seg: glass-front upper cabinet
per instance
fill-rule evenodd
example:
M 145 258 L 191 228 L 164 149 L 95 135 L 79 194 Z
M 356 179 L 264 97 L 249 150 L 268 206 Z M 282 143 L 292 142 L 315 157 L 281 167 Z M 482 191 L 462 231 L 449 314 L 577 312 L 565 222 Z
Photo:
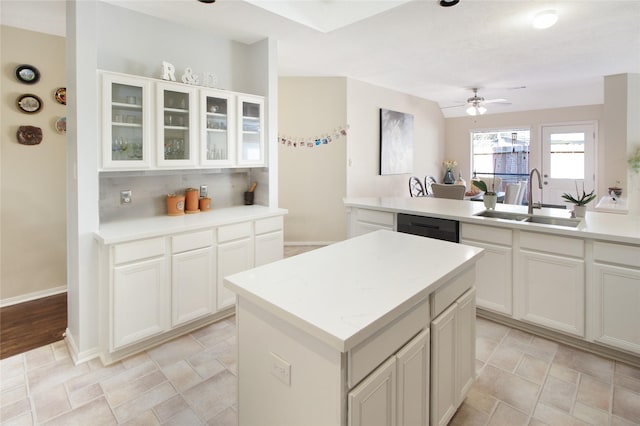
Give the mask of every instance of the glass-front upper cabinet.
M 158 83 L 156 92 L 157 112 L 156 118 L 158 135 L 157 150 L 157 160 L 158 166 L 168 166 L 173 167 L 194 166 L 196 162 L 196 151 L 195 147 L 196 135 L 196 89 L 188 86 L 168 83 Z
M 237 121 L 238 127 L 238 157 L 237 164 L 242 165 L 264 165 L 264 97 L 245 95 L 241 95 L 237 97 L 238 106 L 237 104 L 238 117 Z
M 215 90 L 201 90 L 200 95 L 200 117 L 201 121 L 200 126 L 201 130 L 200 145 L 200 164 L 210 166 L 227 166 L 234 165 L 236 160 L 235 151 L 235 127 L 233 118 L 235 113 L 235 95 Z
M 103 92 L 102 135 L 102 163 L 103 169 L 147 169 L 150 165 L 150 145 L 151 141 L 150 132 L 151 127 L 150 84 L 148 80 L 140 79 L 116 74 L 102 73 Z

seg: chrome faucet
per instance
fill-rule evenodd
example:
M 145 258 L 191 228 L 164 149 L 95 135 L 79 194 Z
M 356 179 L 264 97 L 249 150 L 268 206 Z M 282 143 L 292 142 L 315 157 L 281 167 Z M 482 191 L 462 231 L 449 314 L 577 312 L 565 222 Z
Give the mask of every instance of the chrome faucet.
M 528 187 L 528 214 L 533 214 L 533 207 L 534 209 L 532 190 L 532 181 L 534 173 L 534 172 L 537 174 L 538 182 L 539 189 L 542 189 L 542 185 L 540 171 L 539 173 L 538 169 L 534 168 L 535 169 L 532 169 L 529 176 Z M 540 208 L 539 202 L 536 208 Z

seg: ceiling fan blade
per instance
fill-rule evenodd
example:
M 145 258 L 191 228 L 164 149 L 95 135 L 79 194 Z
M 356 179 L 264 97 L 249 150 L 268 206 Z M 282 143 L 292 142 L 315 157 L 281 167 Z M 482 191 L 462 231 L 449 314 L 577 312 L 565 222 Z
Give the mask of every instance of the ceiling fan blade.
M 485 104 L 496 103 L 509 105 L 512 103 L 505 99 L 491 99 L 489 100 L 485 100 L 484 102 Z
M 467 105 L 465 104 L 460 104 L 458 105 L 454 105 L 442 107 L 440 108 L 443 109 L 454 108 L 463 107 Z

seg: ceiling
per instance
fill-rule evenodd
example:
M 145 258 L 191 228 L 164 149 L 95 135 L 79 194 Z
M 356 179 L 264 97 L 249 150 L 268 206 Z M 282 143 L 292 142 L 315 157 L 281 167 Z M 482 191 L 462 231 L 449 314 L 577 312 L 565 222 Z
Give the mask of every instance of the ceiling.
M 506 98 L 511 105 L 489 104 L 487 114 L 581 105 L 603 104 L 604 100 L 604 76 L 625 73 L 640 73 L 640 0 L 595 0 L 551 1 L 514 0 L 461 0 L 458 5 L 446 8 L 439 6 L 438 0 L 219 0 L 211 5 L 192 0 L 105 0 L 109 3 L 200 29 L 241 42 L 250 43 L 269 37 L 278 40 L 279 75 L 284 76 L 344 76 L 438 102 L 445 117 L 465 116 L 465 107 L 450 107 L 464 104 L 474 86 L 479 88 L 479 95 L 487 99 Z M 64 35 L 64 3 L 59 0 L 0 0 L 0 13 L 3 24 L 56 34 Z M 547 30 L 535 30 L 530 24 L 534 13 L 551 8 L 559 13 L 559 22 Z

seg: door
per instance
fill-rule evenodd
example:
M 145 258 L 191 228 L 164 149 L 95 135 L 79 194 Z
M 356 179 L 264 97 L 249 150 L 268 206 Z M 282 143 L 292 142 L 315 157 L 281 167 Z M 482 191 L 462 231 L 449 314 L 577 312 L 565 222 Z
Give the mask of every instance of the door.
M 212 246 L 172 255 L 172 326 L 174 327 L 203 316 L 213 313 L 215 309 L 215 285 L 216 279 L 215 270 L 215 251 Z
M 453 416 L 457 408 L 456 369 L 458 340 L 457 313 L 457 303 L 454 303 L 431 322 L 432 341 L 431 348 L 431 372 L 430 409 L 431 425 L 445 426 Z
M 182 85 L 175 85 L 168 83 L 157 83 L 156 101 L 158 104 L 156 120 L 157 128 L 157 160 L 158 166 L 170 166 L 174 167 L 195 166 L 196 162 L 196 149 L 194 149 L 196 121 L 195 111 L 196 107 L 196 89 Z
M 397 426 L 427 426 L 429 422 L 428 401 L 429 403 L 430 332 L 427 328 L 417 336 L 398 352 L 396 356 L 397 362 Z
M 561 195 L 566 192 L 576 194 L 576 184 L 581 195 L 583 188 L 588 193 L 595 188 L 595 142 L 596 122 L 575 124 L 542 126 L 542 171 L 543 181 L 542 200 L 543 204 L 566 205 Z
M 218 245 L 218 270 L 217 285 L 218 289 L 217 298 L 217 307 L 219 310 L 234 305 L 236 300 L 235 293 L 228 289 L 224 285 L 224 277 L 250 269 L 253 264 L 253 242 L 251 238 L 246 238 L 238 240 L 224 243 Z
M 235 101 L 235 97 L 231 94 L 223 92 L 211 90 L 201 91 L 200 105 L 201 135 L 200 158 L 201 164 L 209 166 L 232 166 L 235 162 Z
M 354 388 L 348 395 L 348 426 L 379 426 L 395 425 L 396 415 L 396 358 L 392 357 L 373 372 L 361 383 Z

